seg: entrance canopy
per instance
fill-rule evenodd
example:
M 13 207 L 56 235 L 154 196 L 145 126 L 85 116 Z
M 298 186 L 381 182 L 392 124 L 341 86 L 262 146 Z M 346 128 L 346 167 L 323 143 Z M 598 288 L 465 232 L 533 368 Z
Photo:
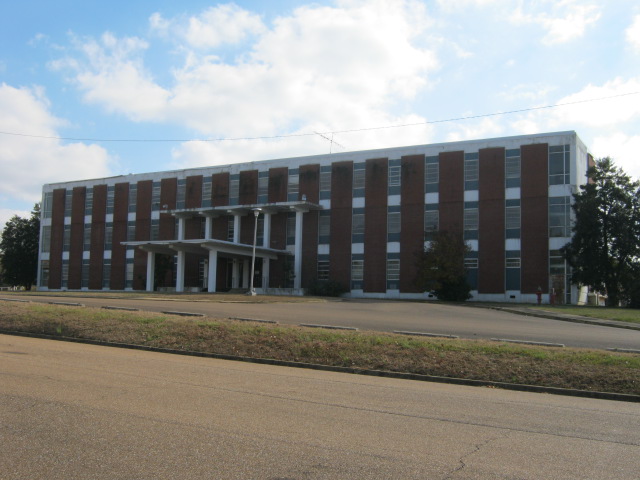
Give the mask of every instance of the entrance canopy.
M 215 251 L 232 255 L 252 256 L 253 245 L 239 244 L 233 242 L 211 239 L 191 239 L 189 240 L 138 241 L 122 242 L 124 245 L 136 247 L 144 251 L 157 254 L 166 254 L 173 255 L 177 252 L 182 252 L 193 253 L 201 255 L 208 255 L 209 251 L 215 250 Z M 290 255 L 291 252 L 284 250 L 280 250 L 256 246 L 256 255 L 260 257 L 276 260 L 278 255 Z
M 304 200 L 300 201 L 295 201 L 268 203 L 218 206 L 216 207 L 207 207 L 174 209 L 164 208 L 159 212 L 170 214 L 178 218 L 191 218 L 201 216 L 214 218 L 219 216 L 226 215 L 244 216 L 256 210 L 264 214 L 274 214 L 284 212 L 307 212 L 313 210 L 321 210 L 323 206 Z

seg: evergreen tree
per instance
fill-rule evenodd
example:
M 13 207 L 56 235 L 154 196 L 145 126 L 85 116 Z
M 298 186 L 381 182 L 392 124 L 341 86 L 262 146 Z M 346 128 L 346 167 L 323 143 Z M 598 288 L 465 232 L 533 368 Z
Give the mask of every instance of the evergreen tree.
M 633 286 L 640 272 L 640 183 L 632 180 L 607 157 L 596 161 L 594 166 L 588 170 L 588 184 L 580 186 L 580 191 L 574 194 L 574 203 L 572 207 L 575 214 L 572 240 L 562 249 L 565 257 L 573 269 L 572 281 L 577 284 L 587 285 L 596 290 L 607 292 L 609 305 L 616 306 L 622 301 L 628 304 L 633 292 Z
M 36 204 L 30 218 L 24 218 L 14 215 L 5 225 L 0 242 L 0 261 L 2 265 L 3 282 L 11 286 L 21 286 L 28 290 L 35 284 L 37 276 L 37 269 L 40 223 L 40 206 Z
M 418 268 L 416 284 L 421 290 L 434 292 L 438 299 L 449 301 L 465 301 L 471 297 L 470 292 L 471 288 L 467 281 L 464 263 L 465 254 L 472 251 L 460 234 L 454 234 L 443 231 L 433 233 L 433 238 L 428 247 L 419 254 L 417 262 Z

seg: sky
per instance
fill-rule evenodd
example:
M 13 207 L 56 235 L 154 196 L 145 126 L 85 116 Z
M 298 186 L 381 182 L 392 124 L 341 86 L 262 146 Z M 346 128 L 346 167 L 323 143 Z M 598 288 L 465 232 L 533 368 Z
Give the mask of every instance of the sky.
M 40 197 L 43 184 L 126 174 L 368 149 L 571 130 L 575 130 L 596 158 L 609 156 L 629 175 L 640 178 L 640 4 L 635 0 L 430 0 L 240 1 L 219 4 L 212 1 L 26 0 L 3 3 L 0 19 L 0 228 L 12 215 L 27 216 Z

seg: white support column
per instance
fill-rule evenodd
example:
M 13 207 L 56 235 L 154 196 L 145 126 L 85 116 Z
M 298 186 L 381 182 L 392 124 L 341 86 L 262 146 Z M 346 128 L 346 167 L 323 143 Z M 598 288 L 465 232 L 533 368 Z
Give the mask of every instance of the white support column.
M 249 259 L 245 259 L 243 260 L 242 281 L 242 288 L 249 288 L 250 266 L 250 261 Z
M 234 229 L 233 242 L 237 244 L 238 242 L 239 244 L 240 236 L 240 229 L 241 221 L 240 223 L 241 218 L 239 214 L 234 214 Z
M 271 222 L 272 214 L 265 211 L 263 213 L 263 247 L 270 248 L 270 242 Z
M 239 263 L 238 259 L 233 258 L 232 273 L 232 288 L 239 288 Z
M 211 239 L 212 237 L 212 217 L 208 214 L 205 218 L 205 239 Z
M 178 218 L 178 235 L 177 239 L 180 240 L 184 240 L 185 236 L 185 218 L 184 218 L 180 216 Z
M 176 292 L 184 292 L 184 282 L 185 260 L 185 252 L 180 250 L 177 253 L 177 261 L 176 284 Z
M 154 290 L 155 266 L 155 252 L 147 252 L 147 268 L 146 287 L 146 291 L 151 292 Z
M 269 284 L 270 274 L 269 272 L 270 260 L 269 258 L 263 258 L 262 261 L 262 276 L 263 280 L 262 284 L 262 288 L 265 289 L 269 288 Z
M 295 239 L 294 252 L 294 289 L 301 289 L 301 277 L 302 255 L 302 236 L 303 216 L 304 212 L 298 209 L 296 212 Z
M 208 293 L 216 293 L 217 268 L 217 250 L 210 250 L 208 260 Z

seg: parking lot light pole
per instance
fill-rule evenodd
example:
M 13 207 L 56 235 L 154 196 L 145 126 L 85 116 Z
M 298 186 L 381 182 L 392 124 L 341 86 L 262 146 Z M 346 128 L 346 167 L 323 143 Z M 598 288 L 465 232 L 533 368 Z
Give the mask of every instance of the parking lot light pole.
M 261 211 L 261 208 L 254 208 L 253 211 L 255 219 L 254 222 L 254 235 L 253 239 L 252 260 L 251 265 L 250 288 L 250 296 L 257 296 L 254 286 L 255 262 L 256 253 L 257 231 L 258 217 Z

